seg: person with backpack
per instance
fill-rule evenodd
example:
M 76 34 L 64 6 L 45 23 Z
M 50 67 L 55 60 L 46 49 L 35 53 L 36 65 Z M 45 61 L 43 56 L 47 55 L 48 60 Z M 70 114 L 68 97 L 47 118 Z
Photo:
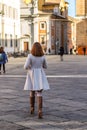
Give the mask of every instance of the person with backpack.
M 5 67 L 6 62 L 8 62 L 8 59 L 3 47 L 0 47 L 0 75 L 1 73 L 1 69 L 3 65 L 3 73 L 5 73 L 6 72 Z

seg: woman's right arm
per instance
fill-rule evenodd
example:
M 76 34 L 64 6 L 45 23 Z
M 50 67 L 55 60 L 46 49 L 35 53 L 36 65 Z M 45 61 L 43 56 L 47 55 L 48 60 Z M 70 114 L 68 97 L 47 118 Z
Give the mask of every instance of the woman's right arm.
M 46 70 L 47 66 L 47 62 L 44 56 L 43 64 L 43 68 L 45 68 Z
M 24 69 L 26 69 L 27 70 L 31 68 L 31 63 L 30 54 L 29 54 L 24 65 Z

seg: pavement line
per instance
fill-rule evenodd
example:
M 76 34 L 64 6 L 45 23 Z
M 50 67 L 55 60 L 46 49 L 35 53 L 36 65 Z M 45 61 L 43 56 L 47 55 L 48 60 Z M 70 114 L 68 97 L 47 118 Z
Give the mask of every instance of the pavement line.
M 87 78 L 87 75 L 48 75 L 45 77 L 50 78 Z M 0 75 L 0 78 L 5 78 L 3 77 L 10 78 L 25 78 L 27 76 L 25 75 Z

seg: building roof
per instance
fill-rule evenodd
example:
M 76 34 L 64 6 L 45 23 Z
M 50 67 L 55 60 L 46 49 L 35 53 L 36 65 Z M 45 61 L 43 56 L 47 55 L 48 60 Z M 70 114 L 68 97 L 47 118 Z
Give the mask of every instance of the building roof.
M 51 16 L 52 21 L 53 20 L 56 20 L 65 22 L 69 22 L 71 21 L 67 19 L 61 15 L 57 15 L 51 12 L 43 11 L 39 11 L 38 13 L 39 17 L 42 16 Z
M 45 0 L 45 3 L 52 3 L 53 4 L 60 3 L 61 0 L 52 0 L 54 1 L 50 0 Z
M 59 3 L 44 3 L 43 6 L 47 6 L 54 5 L 59 5 Z
M 68 16 L 68 20 L 72 21 L 73 22 L 77 22 L 79 20 L 74 17 Z

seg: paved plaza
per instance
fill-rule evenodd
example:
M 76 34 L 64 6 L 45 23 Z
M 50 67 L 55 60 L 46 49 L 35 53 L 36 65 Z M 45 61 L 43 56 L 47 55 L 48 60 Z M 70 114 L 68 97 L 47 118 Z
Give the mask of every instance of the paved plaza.
M 29 93 L 28 91 L 24 91 L 23 88 L 25 82 L 27 70 L 26 72 L 23 67 L 26 58 L 9 58 L 9 62 L 6 65 L 6 74 L 4 74 L 0 75 L 0 130 L 87 130 L 87 56 L 71 55 L 64 55 L 64 61 L 61 62 L 60 59 L 59 55 L 48 55 L 46 56 L 48 63 L 48 68 L 49 69 L 45 70 L 50 86 L 50 90 L 48 91 L 44 91 L 43 94 L 43 119 L 38 119 L 37 114 L 37 99 L 36 101 L 35 108 L 35 113 L 34 115 L 30 115 L 29 108 L 30 108 L 29 99 Z

